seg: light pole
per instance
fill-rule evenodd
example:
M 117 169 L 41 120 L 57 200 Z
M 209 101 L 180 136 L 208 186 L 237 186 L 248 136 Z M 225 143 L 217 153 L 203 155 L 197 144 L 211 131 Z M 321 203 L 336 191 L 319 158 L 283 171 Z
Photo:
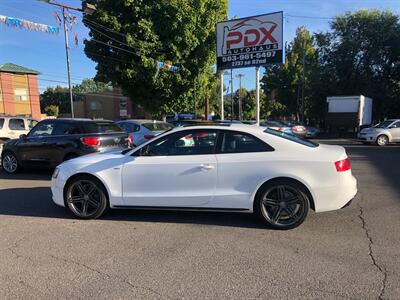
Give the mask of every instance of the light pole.
M 51 5 L 57 6 L 62 8 L 63 24 L 64 35 L 65 45 L 66 56 L 67 68 L 67 72 L 69 92 L 71 111 L 71 118 L 75 118 L 74 117 L 73 98 L 70 71 L 69 45 L 68 38 L 68 31 L 66 22 L 68 9 L 69 9 L 82 12 L 88 15 L 92 14 L 96 11 L 96 7 L 94 5 L 90 4 L 84 2 L 83 7 L 81 8 L 72 7 L 70 6 L 58 3 L 48 0 L 41 0 L 41 1 Z
M 238 103 L 239 107 L 238 111 L 239 115 L 239 120 L 242 120 L 242 111 L 241 94 L 241 89 L 242 77 L 246 76 L 245 75 L 240 73 L 235 76 L 239 78 L 239 96 Z

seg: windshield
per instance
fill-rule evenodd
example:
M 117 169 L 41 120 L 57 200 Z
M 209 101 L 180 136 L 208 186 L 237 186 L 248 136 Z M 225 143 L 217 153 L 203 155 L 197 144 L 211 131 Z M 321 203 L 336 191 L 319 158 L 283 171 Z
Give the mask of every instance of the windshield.
M 393 121 L 385 121 L 381 122 L 373 126 L 375 128 L 387 128 L 391 123 L 392 125 Z
M 263 132 L 267 133 L 283 138 L 290 141 L 295 142 L 302 145 L 315 148 L 316 147 L 320 146 L 319 145 L 318 143 L 312 142 L 306 139 L 300 138 L 294 135 L 288 134 L 284 132 L 275 130 L 268 128 Z
M 165 131 L 170 129 L 174 127 L 172 124 L 161 122 L 156 122 L 152 123 L 146 123 L 142 124 L 144 127 L 152 131 Z

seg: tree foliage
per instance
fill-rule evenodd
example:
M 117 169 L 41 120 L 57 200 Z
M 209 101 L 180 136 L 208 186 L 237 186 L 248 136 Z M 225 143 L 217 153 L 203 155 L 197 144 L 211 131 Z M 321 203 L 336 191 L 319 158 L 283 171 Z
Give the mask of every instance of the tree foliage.
M 317 60 L 316 51 L 313 38 L 308 30 L 303 27 L 299 27 L 296 32 L 296 36 L 293 41 L 286 46 L 286 60 L 284 64 L 265 68 L 267 69 L 262 80 L 262 88 L 267 96 L 267 101 L 270 101 L 278 110 L 286 109 L 286 113 L 294 115 L 298 118 L 303 108 L 307 115 L 309 115 L 313 106 L 313 83 L 315 79 L 315 74 L 317 66 Z M 304 109 L 301 100 L 304 92 Z
M 60 115 L 61 114 L 70 113 L 71 109 L 70 106 L 70 102 L 69 89 L 66 87 L 57 86 L 55 87 L 48 87 L 40 96 L 40 100 L 41 110 L 45 112 L 45 109 L 50 106 L 54 106 L 58 107 Z M 73 86 L 73 97 L 74 101 L 78 101 L 82 99 L 83 94 L 88 93 L 96 93 L 104 91 L 108 91 L 112 89 L 110 85 L 102 82 L 95 81 L 92 79 L 84 79 L 80 84 Z
M 55 105 L 49 105 L 44 108 L 44 113 L 49 116 L 51 116 L 58 117 L 59 113 L 59 107 Z
M 193 112 L 199 104 L 203 104 L 205 94 L 208 90 L 210 81 L 215 80 L 211 66 L 215 61 L 215 24 L 227 17 L 227 0 L 120 0 L 116 1 L 98 0 L 96 4 L 97 10 L 96 14 L 84 17 L 85 24 L 89 27 L 91 39 L 85 42 L 85 51 L 88 57 L 97 63 L 97 79 L 121 86 L 124 92 L 150 112 L 165 113 L 174 111 Z M 161 70 L 156 77 L 156 61 L 170 62 L 180 68 L 179 72 L 169 72 Z
M 269 101 L 275 101 L 286 106 L 286 115 L 298 115 L 302 112 L 298 99 L 301 99 L 302 87 L 302 53 L 305 53 L 304 100 L 304 110 L 307 118 L 322 119 L 326 110 L 326 96 L 355 95 L 364 95 L 374 99 L 374 119 L 381 119 L 387 117 L 399 117 L 400 105 L 400 26 L 399 17 L 390 12 L 385 12 L 374 10 L 360 10 L 355 12 L 337 16 L 331 24 L 331 30 L 327 32 L 319 32 L 311 36 L 305 28 L 299 28 L 295 38 L 286 48 L 286 62 L 282 65 L 267 68 L 263 81 L 263 88 Z

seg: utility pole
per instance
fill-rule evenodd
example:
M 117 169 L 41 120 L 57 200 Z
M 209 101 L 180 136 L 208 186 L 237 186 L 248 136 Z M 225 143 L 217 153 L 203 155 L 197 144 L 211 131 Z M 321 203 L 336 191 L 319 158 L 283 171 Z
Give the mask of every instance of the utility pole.
M 58 3 L 48 0 L 41 0 L 41 1 L 51 5 L 57 6 L 62 8 L 63 24 L 64 35 L 65 45 L 66 56 L 67 70 L 68 82 L 69 92 L 71 111 L 71 118 L 74 118 L 73 97 L 71 79 L 70 70 L 70 66 L 69 49 L 70 51 L 68 40 L 68 32 L 66 20 L 68 15 L 68 9 L 82 12 L 88 15 L 92 14 L 96 11 L 96 7 L 92 4 L 84 3 L 83 7 L 81 8 L 72 7 L 70 6 Z
M 224 87 L 224 71 L 221 71 L 220 74 L 220 107 L 221 111 L 220 116 L 221 116 L 221 120 L 224 120 Z
M 305 52 L 304 37 L 302 42 L 303 48 L 302 46 L 303 50 L 302 65 L 303 69 L 302 78 L 302 92 L 301 109 L 301 121 L 303 124 L 304 120 L 304 95 L 305 77 Z
M 242 101 L 241 97 L 242 98 L 241 92 L 243 91 L 241 91 L 242 85 L 242 77 L 246 76 L 243 74 L 238 74 L 235 76 L 239 78 L 239 93 L 238 106 L 239 120 L 242 120 L 242 104 L 241 99 Z
M 234 114 L 234 110 L 233 93 L 233 70 L 232 68 L 230 73 L 231 79 L 230 78 L 231 89 L 231 120 L 233 120 Z

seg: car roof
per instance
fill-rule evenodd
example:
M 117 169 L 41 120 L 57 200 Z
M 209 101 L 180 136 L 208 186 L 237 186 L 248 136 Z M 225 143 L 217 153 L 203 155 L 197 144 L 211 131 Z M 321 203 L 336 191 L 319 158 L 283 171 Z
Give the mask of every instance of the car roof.
M 21 119 L 29 119 L 38 121 L 38 120 L 32 117 L 26 116 L 12 116 L 4 115 L 0 115 L 0 118 L 3 119 L 9 119 L 11 118 L 16 119 L 14 118 Z
M 168 132 L 174 132 L 191 130 L 202 129 L 211 129 L 239 131 L 250 133 L 265 131 L 265 126 L 264 128 L 259 126 L 254 126 L 246 124 L 215 124 L 211 123 L 209 124 L 203 124 L 179 127 L 175 127 Z
M 57 118 L 53 119 L 45 119 L 41 121 L 50 121 L 61 122 L 65 121 L 72 122 L 88 122 L 103 123 L 101 122 L 108 123 L 112 123 L 115 121 L 102 119 L 97 119 L 79 118 Z
M 158 120 L 144 119 L 129 119 L 125 120 L 122 120 L 117 123 L 125 122 L 129 122 L 138 124 L 151 123 L 166 123 L 166 122 Z

